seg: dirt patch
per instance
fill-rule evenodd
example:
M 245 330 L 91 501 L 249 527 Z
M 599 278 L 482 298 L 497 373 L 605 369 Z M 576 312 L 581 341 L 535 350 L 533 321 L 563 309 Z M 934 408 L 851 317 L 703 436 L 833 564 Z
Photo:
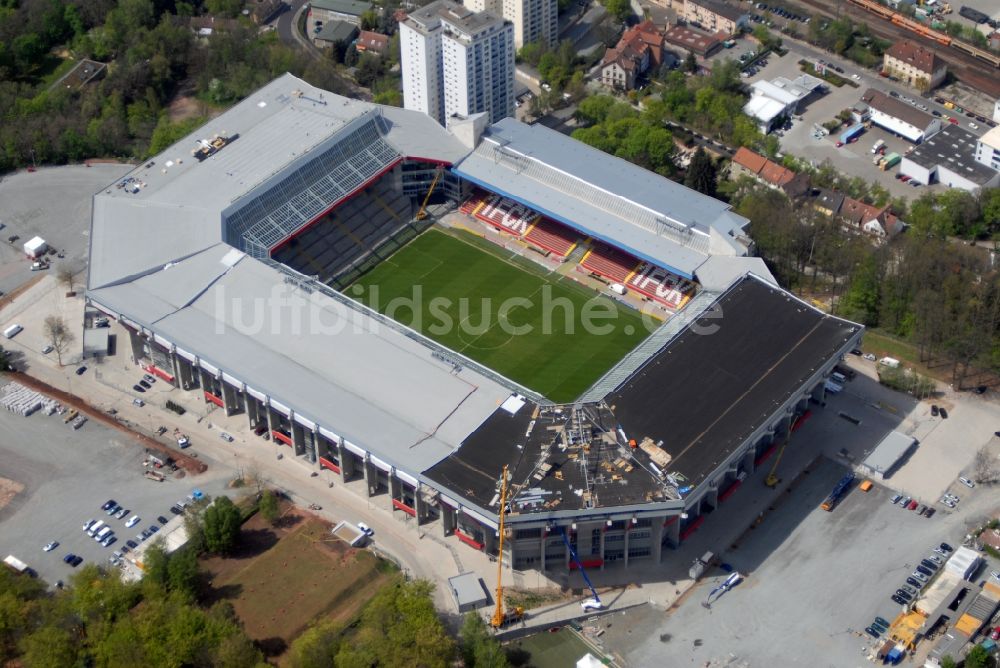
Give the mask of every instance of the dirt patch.
M 10 479 L 0 478 L 0 510 L 7 506 L 13 499 L 16 495 L 23 491 L 24 487 L 22 484 Z
M 231 602 L 247 633 L 271 658 L 283 655 L 291 642 L 315 620 L 321 617 L 347 622 L 354 618 L 371 597 L 397 576 L 370 552 L 351 548 L 332 536 L 329 524 L 289 506 L 277 526 L 271 526 L 258 514 L 245 524 L 238 552 L 228 558 L 213 557 L 202 561 L 202 568 L 209 576 L 208 585 L 202 593 L 202 601 L 206 606 L 223 599 Z
M 170 448 L 147 436 L 130 430 L 107 414 L 95 408 L 78 397 L 56 388 L 29 375 L 19 373 L 10 375 L 12 379 L 33 390 L 51 397 L 63 404 L 77 410 L 93 420 L 122 432 L 139 442 L 144 447 L 170 457 L 181 467 L 191 473 L 201 473 L 207 470 L 207 465 L 200 461 Z
M 17 298 L 29 290 L 45 278 L 45 274 L 38 274 L 9 292 L 0 297 L 0 308 L 5 307 L 11 303 Z

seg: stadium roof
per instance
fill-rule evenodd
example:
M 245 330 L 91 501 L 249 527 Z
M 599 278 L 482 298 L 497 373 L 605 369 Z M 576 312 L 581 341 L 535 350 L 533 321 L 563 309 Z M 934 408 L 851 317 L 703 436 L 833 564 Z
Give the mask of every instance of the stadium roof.
M 636 256 L 690 278 L 710 254 L 737 256 L 747 252 L 740 238 L 748 221 L 732 212 L 729 205 L 540 125 L 526 125 L 508 117 L 491 126 L 475 151 L 453 168 L 457 174 L 488 189 L 507 196 L 587 234 L 625 249 Z
M 128 283 L 90 290 L 90 298 L 218 368 L 311 421 L 320 424 L 392 464 L 420 470 L 445 457 L 509 395 L 511 391 L 465 367 L 457 373 L 453 366 L 432 357 L 432 351 L 399 331 L 379 324 L 346 304 L 318 292 L 308 293 L 284 281 L 279 270 L 221 244 Z
M 858 334 L 861 326 L 823 313 L 767 281 L 749 274 L 732 285 L 701 318 L 684 328 L 600 404 L 584 404 L 585 419 L 611 436 L 575 453 L 564 434 L 570 430 L 570 406 L 557 413 L 536 410 L 530 403 L 514 414 L 499 408 L 457 451 L 424 473 L 425 477 L 465 493 L 467 498 L 490 510 L 503 464 L 509 464 L 516 487 L 514 511 L 550 513 L 592 507 L 619 507 L 677 500 L 643 449 L 629 449 L 616 432 L 619 426 L 629 440 L 658 442 L 671 460 L 658 468 L 693 487 L 704 481 L 831 361 L 844 352 Z M 604 460 L 612 465 L 618 480 L 602 473 Z
M 470 150 L 423 113 L 365 103 L 326 92 L 286 73 L 94 196 L 94 208 L 89 285 L 95 287 L 131 278 L 202 251 L 223 239 L 223 211 L 235 208 L 279 183 L 283 175 L 335 146 L 367 118 L 376 127 L 390 154 L 455 163 Z M 192 154 L 217 135 L 228 137 L 230 142 L 201 161 Z

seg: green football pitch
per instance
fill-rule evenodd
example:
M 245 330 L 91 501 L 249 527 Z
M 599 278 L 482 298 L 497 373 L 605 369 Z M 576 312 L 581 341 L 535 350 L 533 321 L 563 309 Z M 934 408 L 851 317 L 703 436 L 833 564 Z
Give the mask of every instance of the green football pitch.
M 352 284 L 345 292 L 371 307 L 556 402 L 571 402 L 650 333 L 640 314 L 516 256 L 504 260 L 502 249 L 485 249 L 432 228 Z

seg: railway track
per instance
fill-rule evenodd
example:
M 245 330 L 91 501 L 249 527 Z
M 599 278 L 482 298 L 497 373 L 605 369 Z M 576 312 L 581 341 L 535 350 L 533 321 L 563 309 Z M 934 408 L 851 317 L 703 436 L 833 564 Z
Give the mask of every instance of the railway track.
M 896 25 L 847 2 L 828 3 L 821 0 L 789 0 L 786 4 L 795 5 L 810 12 L 832 18 L 848 17 L 858 23 L 865 23 L 875 36 L 892 41 L 909 40 L 922 44 L 932 49 L 948 66 L 950 71 L 961 81 L 995 98 L 1000 97 L 1000 75 L 997 70 L 965 53 L 954 49 L 938 45 L 932 40 Z

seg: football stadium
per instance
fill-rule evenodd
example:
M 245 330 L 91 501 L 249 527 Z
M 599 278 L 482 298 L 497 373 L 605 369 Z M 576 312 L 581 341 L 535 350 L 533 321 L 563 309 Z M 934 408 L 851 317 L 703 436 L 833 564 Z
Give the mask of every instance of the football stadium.
M 823 313 L 778 287 L 746 235 L 747 222 L 725 204 L 546 128 L 507 118 L 490 126 L 482 116 L 450 119 L 447 130 L 421 113 L 340 97 L 285 74 L 94 196 L 87 301 L 128 329 L 132 356 L 145 370 L 231 415 L 243 415 L 254 433 L 287 447 L 306 475 L 325 468 L 345 480 L 363 479 L 369 496 L 417 520 L 407 524 L 496 555 L 502 470 L 509 470 L 504 553 L 513 569 L 572 569 L 571 549 L 585 568 L 627 567 L 630 563 L 657 562 L 691 535 L 787 437 L 798 417 L 823 400 L 825 378 L 862 336 L 862 326 Z

